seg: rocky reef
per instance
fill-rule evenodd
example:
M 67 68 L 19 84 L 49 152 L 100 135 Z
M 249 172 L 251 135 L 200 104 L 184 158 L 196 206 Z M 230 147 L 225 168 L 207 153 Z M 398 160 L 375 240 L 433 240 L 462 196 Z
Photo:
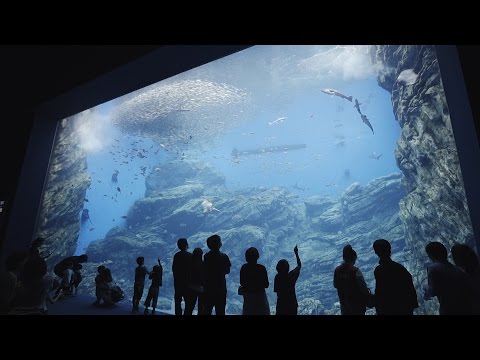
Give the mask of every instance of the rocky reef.
M 94 268 L 101 263 L 111 268 L 114 279 L 126 292 L 125 301 L 131 301 L 135 259 L 139 256 L 145 256 L 146 264 L 150 269 L 160 258 L 164 272 L 164 282 L 160 292 L 162 308 L 171 309 L 173 296 L 173 280 L 171 270 L 173 256 L 177 250 L 176 242 L 179 237 L 188 237 L 190 250 L 198 246 L 207 252 L 206 238 L 214 233 L 220 234 L 223 241 L 222 250 L 230 257 L 232 264 L 231 272 L 228 276 L 228 298 L 227 313 L 240 315 L 243 300 L 236 292 L 239 282 L 239 270 L 244 261 L 245 250 L 251 246 L 257 247 L 261 255 L 260 262 L 266 266 L 271 284 L 267 292 L 273 313 L 275 309 L 276 297 L 273 288 L 276 262 L 284 257 L 294 266 L 293 247 L 298 244 L 303 264 L 302 273 L 296 285 L 301 314 L 334 314 L 339 312 L 337 293 L 332 285 L 334 267 L 341 262 L 341 250 L 348 242 L 358 251 L 360 265 L 371 288 L 374 265 L 378 261 L 371 248 L 372 241 L 382 236 L 392 241 L 396 259 L 402 259 L 404 244 L 403 226 L 398 215 L 398 202 L 404 196 L 399 173 L 376 179 L 364 186 L 354 182 L 339 198 L 328 198 L 314 197 L 302 199 L 285 188 L 252 188 L 241 191 L 232 191 L 225 187 L 223 178 L 208 167 L 182 161 L 163 167 L 164 176 L 153 170 L 146 178 L 148 196 L 135 202 L 128 214 L 125 227 L 112 229 L 104 239 L 91 243 L 87 251 L 91 264 L 84 270 L 88 273 L 83 284 L 83 291 L 94 293 Z M 201 204 L 204 199 L 209 200 L 217 210 L 205 211 Z
M 414 276 L 415 284 L 418 290 L 426 283 L 425 263 L 427 259 L 424 249 L 426 244 L 431 241 L 441 241 L 449 250 L 454 243 L 466 243 L 474 248 L 474 239 L 457 151 L 448 108 L 434 46 L 408 45 L 379 45 L 371 48 L 372 61 L 383 64 L 384 71 L 378 75 L 378 84 L 391 93 L 394 114 L 402 129 L 395 153 L 397 164 L 404 176 L 404 185 L 407 193 L 400 203 L 400 218 L 405 226 L 406 250 L 409 269 Z M 420 312 L 429 314 L 438 312 L 437 302 L 430 301 L 422 304 Z
M 51 267 L 63 257 L 73 255 L 75 251 L 80 228 L 79 215 L 82 209 L 87 188 L 90 186 L 91 180 L 87 172 L 86 154 L 79 146 L 78 132 L 74 131 L 77 122 L 72 118 L 67 118 L 59 122 L 58 136 L 54 145 L 50 161 L 48 175 L 45 185 L 42 203 L 39 213 L 35 236 L 41 236 L 46 238 L 45 246 L 52 254 L 48 259 L 48 263 Z

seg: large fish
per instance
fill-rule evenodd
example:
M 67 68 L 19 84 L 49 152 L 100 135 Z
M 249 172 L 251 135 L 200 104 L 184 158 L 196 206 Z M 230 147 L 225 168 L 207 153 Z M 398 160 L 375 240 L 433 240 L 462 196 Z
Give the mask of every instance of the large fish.
M 373 134 L 374 134 L 374 132 L 373 128 L 366 115 L 361 115 L 362 121 L 371 129 Z
M 345 99 L 351 102 L 352 102 L 353 97 L 351 96 L 347 96 L 341 93 L 336 90 L 327 88 L 328 89 L 322 89 L 321 91 L 326 94 L 334 96 L 337 96 Z
M 360 109 L 361 102 L 360 104 L 357 99 L 355 99 L 355 103 L 354 107 L 356 108 L 358 113 L 361 115 L 363 115 Z

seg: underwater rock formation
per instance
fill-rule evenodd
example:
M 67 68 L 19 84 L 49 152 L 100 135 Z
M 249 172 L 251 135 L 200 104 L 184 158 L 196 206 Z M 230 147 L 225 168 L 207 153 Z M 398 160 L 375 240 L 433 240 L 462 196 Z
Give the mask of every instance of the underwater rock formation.
M 441 241 L 449 250 L 455 242 L 474 246 L 474 239 L 456 146 L 434 46 L 409 45 L 411 46 L 388 45 L 372 46 L 372 61 L 383 63 L 385 70 L 378 77 L 378 84 L 391 93 L 394 114 L 402 129 L 395 153 L 397 163 L 405 178 L 404 184 L 407 194 L 400 204 L 400 216 L 405 226 L 409 269 L 414 275 L 417 292 L 425 282 L 426 273 L 424 264 L 427 259 L 424 248 L 429 241 Z M 437 312 L 433 302 L 428 302 L 422 305 L 422 310 L 428 313 Z M 405 76 L 408 72 L 410 81 L 405 81 Z
M 79 147 L 78 132 L 73 130 L 77 122 L 70 118 L 60 121 L 57 141 L 51 156 L 49 168 L 49 175 L 47 179 L 43 196 L 42 206 L 39 212 L 37 227 L 35 237 L 40 236 L 46 238 L 45 246 L 52 254 L 48 259 L 49 266 L 54 265 L 60 258 L 74 254 L 80 229 L 79 215 L 84 205 L 86 191 L 92 181 L 87 173 L 86 153 Z
M 227 276 L 228 296 L 227 314 L 240 314 L 243 300 L 237 293 L 240 266 L 245 262 L 244 255 L 247 247 L 254 246 L 260 250 L 260 262 L 266 266 L 271 284 L 267 291 L 271 307 L 275 309 L 276 295 L 272 290 L 276 264 L 283 256 L 294 267 L 293 247 L 298 244 L 303 263 L 302 272 L 297 284 L 297 291 L 301 313 L 307 314 L 338 313 L 336 292 L 332 285 L 333 268 L 341 262 L 341 249 L 347 242 L 352 244 L 359 254 L 359 262 L 367 280 L 371 283 L 374 267 L 378 260 L 371 248 L 372 241 L 382 236 L 392 241 L 396 260 L 401 259 L 404 245 L 403 228 L 398 215 L 398 201 L 404 194 L 401 184 L 401 174 L 394 174 L 376 179 L 366 186 L 353 185 L 339 198 L 314 198 L 300 199 L 285 188 L 264 188 L 256 187 L 238 191 L 228 190 L 212 169 L 204 167 L 204 179 L 212 179 L 216 195 L 211 194 L 211 187 L 199 179 L 194 182 L 185 183 L 174 173 L 169 175 L 170 180 L 155 182 L 152 173 L 147 178 L 149 196 L 138 200 L 131 207 L 127 217 L 127 227 L 112 229 L 104 239 L 91 243 L 87 251 L 90 260 L 96 264 L 106 262 L 111 269 L 113 278 L 117 279 L 126 293 L 125 301 L 131 301 L 136 256 L 144 256 L 147 267 L 151 268 L 159 257 L 164 269 L 163 285 L 159 294 L 173 301 L 173 280 L 171 270 L 173 256 L 177 250 L 176 240 L 181 237 L 188 238 L 190 251 L 199 246 L 207 253 L 206 238 L 214 233 L 220 234 L 223 242 L 222 251 L 229 255 L 232 263 L 231 273 Z M 186 162 L 181 172 L 184 179 L 193 179 L 197 171 L 195 164 Z M 202 210 L 200 201 L 208 197 L 219 210 L 206 213 Z M 83 291 L 94 293 L 93 280 L 83 283 Z M 336 228 L 321 225 L 335 223 Z M 385 201 L 386 196 L 397 200 Z

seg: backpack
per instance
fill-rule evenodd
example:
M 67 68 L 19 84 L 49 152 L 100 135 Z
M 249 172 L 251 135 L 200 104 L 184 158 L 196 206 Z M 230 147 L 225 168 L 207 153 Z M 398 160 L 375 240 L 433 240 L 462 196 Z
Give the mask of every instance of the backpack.
M 124 299 L 125 295 L 123 290 L 117 285 L 115 285 L 111 287 L 110 291 L 110 295 L 113 302 L 118 302 Z

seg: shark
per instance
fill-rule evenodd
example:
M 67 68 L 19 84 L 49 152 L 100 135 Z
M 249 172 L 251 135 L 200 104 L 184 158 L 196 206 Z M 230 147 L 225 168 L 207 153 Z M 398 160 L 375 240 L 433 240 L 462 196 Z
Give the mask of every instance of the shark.
M 360 104 L 358 101 L 358 99 L 355 99 L 355 104 L 354 106 L 360 115 L 363 115 L 360 109 L 361 102 Z
M 352 102 L 353 97 L 351 96 L 347 96 L 343 94 L 336 90 L 327 88 L 321 90 L 322 92 L 329 95 L 336 96 L 340 97 L 349 101 Z
M 374 132 L 373 128 L 366 115 L 361 115 L 362 121 L 371 129 L 373 134 L 374 134 Z

